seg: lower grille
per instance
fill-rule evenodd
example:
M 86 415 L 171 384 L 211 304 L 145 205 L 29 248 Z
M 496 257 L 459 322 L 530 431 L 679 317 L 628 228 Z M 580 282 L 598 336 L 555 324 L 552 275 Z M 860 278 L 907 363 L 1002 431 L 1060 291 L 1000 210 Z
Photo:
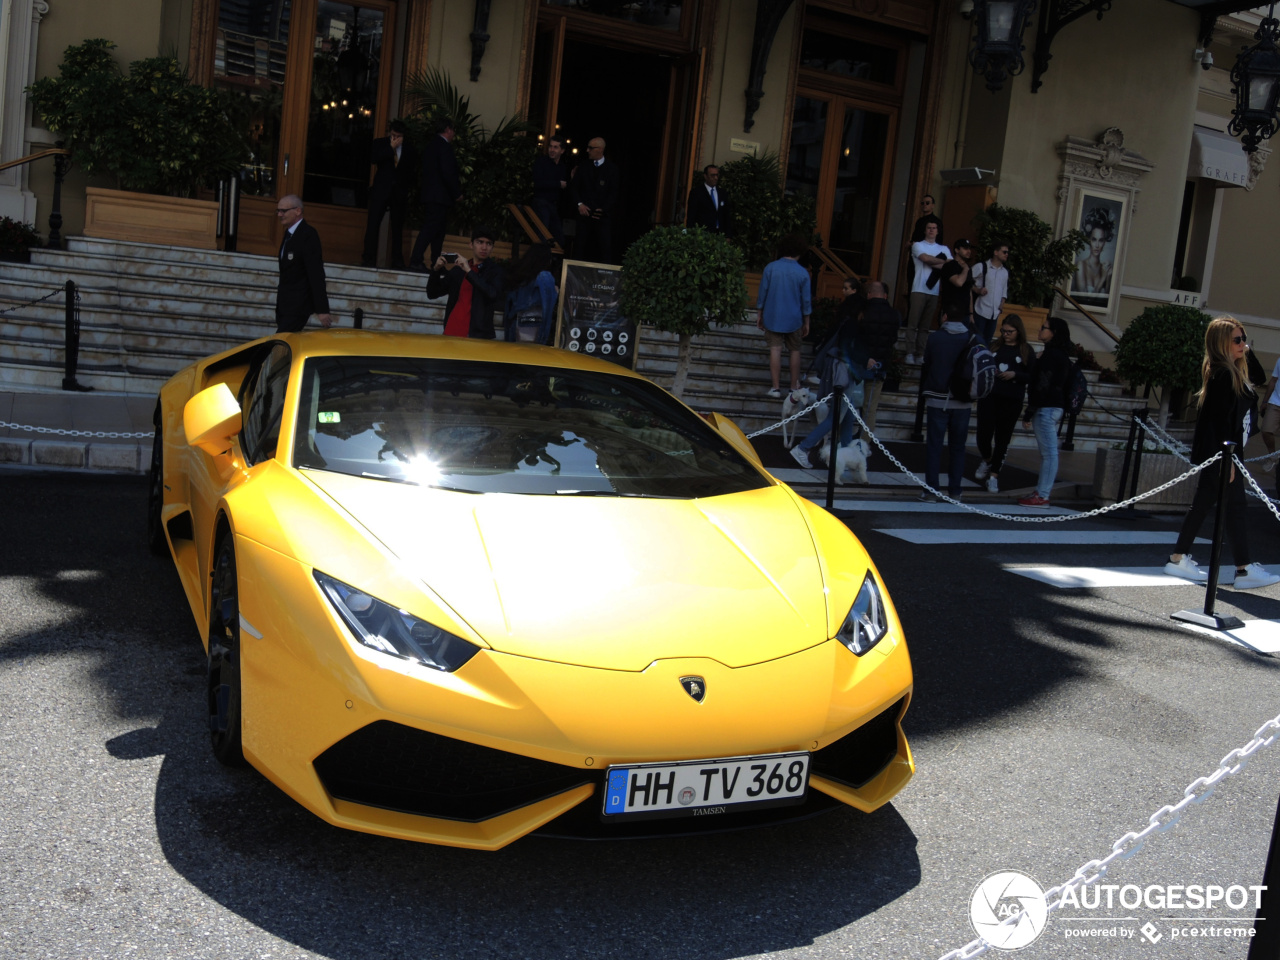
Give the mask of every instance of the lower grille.
M 471 822 L 485 820 L 599 779 L 594 773 L 452 739 L 382 719 L 356 731 L 327 749 L 313 764 L 327 792 L 336 799 L 425 816 Z
M 855 788 L 862 787 L 888 766 L 897 754 L 897 722 L 905 701 L 905 697 L 842 738 L 812 754 L 811 772 L 826 779 Z

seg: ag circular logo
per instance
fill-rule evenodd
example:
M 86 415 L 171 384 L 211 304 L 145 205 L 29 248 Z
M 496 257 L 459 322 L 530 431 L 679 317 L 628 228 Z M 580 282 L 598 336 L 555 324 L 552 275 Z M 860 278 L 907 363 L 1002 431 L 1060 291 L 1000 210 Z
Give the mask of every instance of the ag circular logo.
M 1017 871 L 1001 871 L 989 875 L 975 887 L 970 900 L 970 919 L 974 931 L 994 947 L 1004 950 L 1015 950 L 1028 946 L 1040 936 L 1046 925 L 1048 911 L 1043 889 L 1032 877 Z M 1021 913 L 1017 921 L 1004 924 L 1005 919 Z

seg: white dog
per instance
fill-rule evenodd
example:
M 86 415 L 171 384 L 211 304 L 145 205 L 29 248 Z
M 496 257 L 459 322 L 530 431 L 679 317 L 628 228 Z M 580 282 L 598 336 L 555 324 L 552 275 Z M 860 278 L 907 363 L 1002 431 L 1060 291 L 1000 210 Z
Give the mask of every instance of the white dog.
M 867 485 L 869 482 L 866 468 L 868 455 L 870 451 L 867 442 L 859 438 L 851 441 L 848 445 L 839 447 L 836 456 L 836 482 L 842 484 L 850 484 Z M 819 459 L 825 464 L 829 464 L 829 443 L 820 443 L 817 449 Z
M 786 420 L 800 410 L 809 406 L 817 399 L 813 391 L 806 387 L 790 391 L 785 396 L 782 403 L 782 420 Z M 788 449 L 801 438 L 797 426 L 799 420 L 790 424 L 784 423 L 782 429 L 784 448 Z

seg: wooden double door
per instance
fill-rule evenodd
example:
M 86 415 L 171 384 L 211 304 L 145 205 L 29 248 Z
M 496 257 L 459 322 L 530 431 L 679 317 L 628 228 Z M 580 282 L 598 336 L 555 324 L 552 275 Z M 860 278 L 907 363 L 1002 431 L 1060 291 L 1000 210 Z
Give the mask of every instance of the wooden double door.
M 250 143 L 251 159 L 241 173 L 241 200 L 238 227 L 238 250 L 275 255 L 283 236 L 275 212 L 277 198 L 294 193 L 304 199 L 306 219 L 320 231 L 327 261 L 359 263 L 362 250 L 370 176 L 370 151 L 373 138 L 385 135 L 391 108 L 390 80 L 396 18 L 396 0 L 360 0 L 351 4 L 330 0 L 224 0 L 219 4 L 212 82 L 234 94 L 238 119 Z

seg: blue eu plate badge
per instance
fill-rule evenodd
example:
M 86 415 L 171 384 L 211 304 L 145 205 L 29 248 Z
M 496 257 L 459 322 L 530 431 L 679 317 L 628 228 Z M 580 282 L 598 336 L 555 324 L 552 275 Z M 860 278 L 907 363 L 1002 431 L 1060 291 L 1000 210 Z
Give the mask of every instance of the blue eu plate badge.
M 606 814 L 620 812 L 625 809 L 626 790 L 628 782 L 628 770 L 623 769 L 611 771 L 608 779 L 605 810 Z

